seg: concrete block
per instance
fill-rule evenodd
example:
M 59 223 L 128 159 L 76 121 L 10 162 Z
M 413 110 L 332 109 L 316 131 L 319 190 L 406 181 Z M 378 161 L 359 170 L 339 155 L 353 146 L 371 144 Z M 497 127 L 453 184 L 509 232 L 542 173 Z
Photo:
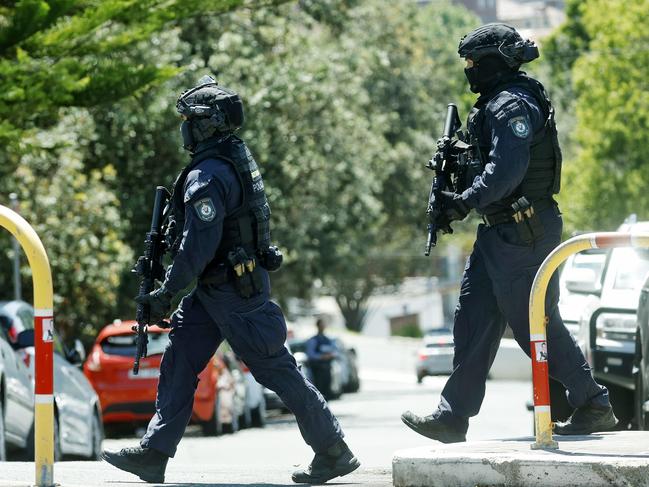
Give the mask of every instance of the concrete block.
M 430 447 L 402 450 L 395 453 L 393 460 L 393 483 L 395 487 L 577 487 L 649 487 L 649 432 L 624 431 L 571 437 L 555 435 L 554 439 L 559 442 L 559 450 L 533 450 L 529 447 L 534 441 L 533 437 L 460 443 L 447 445 L 432 441 Z

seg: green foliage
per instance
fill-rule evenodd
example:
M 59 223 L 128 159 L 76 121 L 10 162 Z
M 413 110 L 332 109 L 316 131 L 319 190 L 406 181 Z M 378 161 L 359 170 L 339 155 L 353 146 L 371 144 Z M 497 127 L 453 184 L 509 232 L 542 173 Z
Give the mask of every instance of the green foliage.
M 222 83 L 242 93 L 248 118 L 241 133 L 261 165 L 273 210 L 274 236 L 286 253 L 285 267 L 272 281 L 278 296 L 309 296 L 316 281 L 337 298 L 351 328 L 361 329 L 367 297 L 379 286 L 396 282 L 404 275 L 431 272 L 431 261 L 419 258 L 425 237 L 425 206 L 432 173 L 423 168 L 441 131 L 446 104 L 455 100 L 467 108 L 466 86 L 456 48 L 458 38 L 477 24 L 476 19 L 442 1 L 423 8 L 414 2 L 379 0 L 303 0 L 296 6 L 251 8 L 283 1 L 224 0 L 160 1 L 113 0 L 104 2 L 22 0 L 0 8 L 0 112 L 0 141 L 7 142 L 0 156 L 3 188 L 22 187 L 23 214 L 48 236 L 47 246 L 55 271 L 58 322 L 70 330 L 90 333 L 111 318 L 131 316 L 135 281 L 128 273 L 134 253 L 139 253 L 150 216 L 152 194 L 156 183 L 169 185 L 188 157 L 179 149 L 178 122 L 174 108 L 177 95 L 205 73 L 215 73 Z M 75 107 L 61 120 L 61 107 Z M 47 179 L 35 193 L 36 182 Z
M 563 188 L 580 188 L 580 191 L 565 191 L 562 200 L 569 229 L 615 229 L 629 213 L 637 213 L 641 219 L 649 219 L 649 199 L 646 189 L 649 184 L 649 167 L 646 163 L 645 149 L 649 141 L 649 92 L 647 82 L 647 68 L 649 64 L 649 35 L 646 30 L 637 28 L 649 20 L 649 4 L 643 0 L 623 1 L 585 0 L 568 5 L 573 15 L 568 22 L 553 38 L 552 51 L 555 72 L 565 71 L 572 84 L 577 121 L 574 137 L 577 145 L 575 158 L 567 161 Z
M 242 134 L 261 163 L 274 213 L 274 235 L 287 254 L 286 265 L 273 282 L 279 294 L 305 296 L 317 277 L 336 298 L 351 329 L 361 329 L 367 299 L 376 287 L 396 281 L 408 274 L 430 271 L 430 262 L 416 268 L 424 239 L 426 197 L 432 175 L 424 166 L 442 126 L 445 105 L 465 90 L 465 80 L 456 50 L 457 40 L 478 21 L 445 4 L 422 8 L 413 3 L 376 0 L 369 2 L 343 2 L 346 6 L 326 16 L 318 9 L 240 12 L 220 18 L 192 38 L 186 28 L 184 36 L 224 83 L 238 88 L 244 97 L 248 117 Z
M 98 130 L 85 107 L 107 115 L 106 108 L 124 97 L 149 93 L 152 88 L 179 72 L 175 62 L 179 58 L 155 56 L 155 52 L 164 49 L 150 44 L 156 32 L 172 29 L 180 21 L 220 14 L 241 7 L 252 8 L 279 3 L 283 0 L 114 0 L 106 1 L 64 0 L 21 0 L 0 3 L 0 194 L 19 193 L 20 213 L 34 226 L 44 242 L 53 270 L 56 321 L 64 332 L 85 333 L 88 339 L 96 328 L 115 316 L 115 303 L 125 295 L 120 290 L 121 278 L 132 262 L 134 247 L 124 240 L 130 226 L 122 211 L 132 209 L 120 203 L 123 195 L 114 190 L 119 186 L 114 159 L 108 156 L 88 163 L 89 147 L 105 134 Z M 11 291 L 10 261 L 3 258 L 0 264 L 0 279 L 7 299 Z M 0 253 L 10 258 L 8 238 L 2 238 Z M 26 284 L 29 277 L 26 266 L 22 273 Z M 29 300 L 30 286 L 24 286 Z
M 115 178 L 114 168 L 110 166 L 84 174 L 81 154 L 77 146 L 77 137 L 87 137 L 92 131 L 92 121 L 88 114 L 81 111 L 74 111 L 65 116 L 55 128 L 38 133 L 37 140 L 26 141 L 40 148 L 22 156 L 19 168 L 4 184 L 15 189 L 19 197 L 21 214 L 26 215 L 43 242 L 49 257 L 53 277 L 55 314 L 58 328 L 65 333 L 71 332 L 75 336 L 93 332 L 84 329 L 85 324 L 103 323 L 106 319 L 106 312 L 116 300 L 121 269 L 133 261 L 133 252 L 122 241 L 124 225 L 120 215 L 120 204 L 114 194 L 107 189 L 106 184 Z M 3 259 L 1 278 L 4 289 L 11 289 L 11 274 L 8 269 L 9 259 Z M 24 288 L 28 299 L 31 294 L 31 285 Z M 28 268 L 23 268 L 24 277 L 30 277 Z M 28 215 L 39 215 L 34 220 Z M 76 127 L 83 127 L 83 131 L 77 131 Z
M 92 106 L 127 96 L 138 90 L 174 75 L 177 71 L 150 58 L 136 62 L 131 56 L 134 46 L 149 39 L 151 35 L 172 23 L 198 14 L 219 14 L 245 5 L 251 7 L 267 3 L 260 0 L 178 0 L 172 1 L 150 0 L 115 0 L 96 2 L 65 0 L 22 0 L 0 6 L 0 85 L 0 144 L 13 144 L 27 129 L 46 127 L 57 120 L 57 110 L 63 106 Z

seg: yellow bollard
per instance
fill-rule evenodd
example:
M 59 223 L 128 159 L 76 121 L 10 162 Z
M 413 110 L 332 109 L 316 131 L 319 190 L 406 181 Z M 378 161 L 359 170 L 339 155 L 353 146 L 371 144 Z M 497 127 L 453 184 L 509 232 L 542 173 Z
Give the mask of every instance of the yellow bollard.
M 536 442 L 531 445 L 531 449 L 558 449 L 558 443 L 552 439 L 552 429 L 550 403 L 546 329 L 548 318 L 545 314 L 545 303 L 547 287 L 554 272 L 568 257 L 583 250 L 596 248 L 633 247 L 649 247 L 649 233 L 629 233 L 607 232 L 585 234 L 570 239 L 560 245 L 547 256 L 537 272 L 531 289 L 529 306 L 530 340 L 533 372 L 534 406 L 536 437 Z
M 53 487 L 54 442 L 53 357 L 53 290 L 51 273 L 47 255 L 40 239 L 28 222 L 9 208 L 0 205 L 0 225 L 8 230 L 17 239 L 26 255 L 33 275 L 35 319 L 34 317 L 35 365 L 35 477 L 37 487 Z

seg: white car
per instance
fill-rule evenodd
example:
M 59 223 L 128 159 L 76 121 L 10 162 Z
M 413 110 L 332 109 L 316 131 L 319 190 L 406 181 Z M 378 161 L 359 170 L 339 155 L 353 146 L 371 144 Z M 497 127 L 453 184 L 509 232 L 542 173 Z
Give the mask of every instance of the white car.
M 99 459 L 104 434 L 103 430 L 100 405 L 98 397 L 91 385 L 80 369 L 85 355 L 82 345 L 77 340 L 75 350 L 67 351 L 55 334 L 54 349 L 54 397 L 55 419 L 54 425 L 55 441 L 55 460 L 59 460 L 64 455 L 72 455 L 95 459 Z M 9 328 L 9 333 L 27 345 L 15 351 L 18 358 L 28 366 L 33 392 L 34 366 L 33 327 L 34 319 L 32 306 L 22 301 L 0 302 L 0 314 Z
M 566 271 L 565 286 L 570 293 L 581 296 L 572 309 L 560 308 L 561 314 L 579 313 L 579 330 L 573 334 L 584 352 L 592 368 L 596 380 L 609 388 L 609 392 L 616 415 L 623 424 L 631 421 L 634 415 L 633 408 L 633 397 L 635 386 L 635 374 L 637 311 L 641 288 L 649 273 L 649 259 L 644 252 L 632 248 L 616 248 L 605 251 L 601 275 L 591 271 L 572 272 Z M 649 222 L 633 222 L 622 225 L 618 231 L 623 232 L 649 232 Z
M 5 317 L 0 316 L 0 462 L 7 460 L 7 452 L 12 449 L 29 450 L 33 436 L 34 412 L 34 400 L 33 387 L 27 366 L 14 352 L 14 348 L 17 337 L 10 333 L 10 321 Z
M 445 328 L 427 330 L 423 340 L 423 346 L 419 349 L 417 354 L 416 373 L 418 383 L 422 383 L 424 377 L 435 375 L 448 375 L 452 373 L 453 369 L 454 343 L 453 334 L 452 330 Z

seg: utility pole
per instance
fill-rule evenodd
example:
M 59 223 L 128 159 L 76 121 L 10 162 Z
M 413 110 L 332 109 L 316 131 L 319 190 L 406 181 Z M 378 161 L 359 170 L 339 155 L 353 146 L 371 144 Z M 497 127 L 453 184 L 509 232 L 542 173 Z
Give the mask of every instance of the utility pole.
M 20 272 L 20 259 L 21 249 L 18 240 L 14 237 L 12 237 L 13 257 L 13 268 L 14 290 L 14 300 L 22 300 L 22 294 Z M 17 194 L 12 192 L 9 196 L 12 210 L 18 213 L 18 209 L 19 207 Z

